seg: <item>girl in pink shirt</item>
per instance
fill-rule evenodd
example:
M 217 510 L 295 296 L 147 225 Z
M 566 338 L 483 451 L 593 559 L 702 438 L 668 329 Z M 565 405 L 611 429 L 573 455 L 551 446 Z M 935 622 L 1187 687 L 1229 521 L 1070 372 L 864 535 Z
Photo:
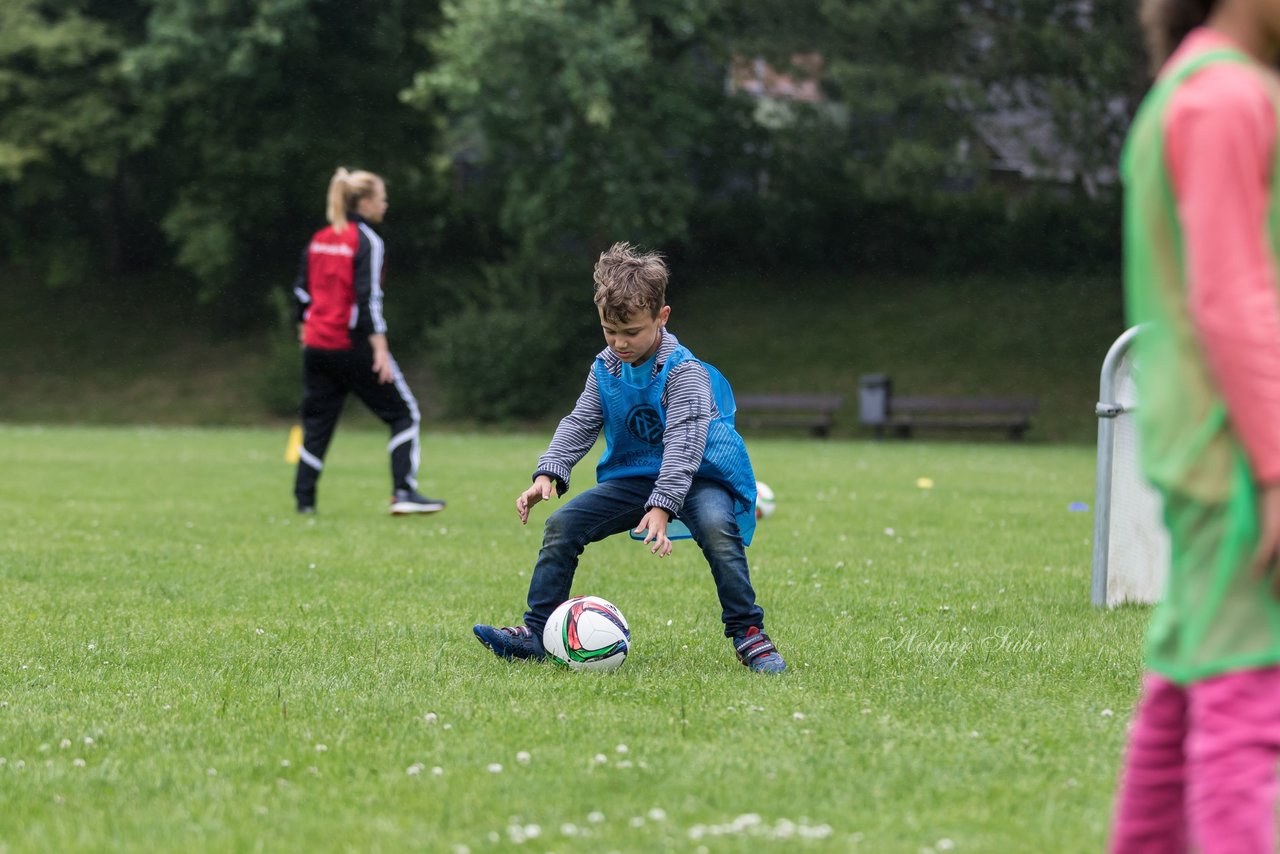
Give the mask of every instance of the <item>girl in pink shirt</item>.
M 1131 319 L 1147 326 L 1139 340 L 1141 430 L 1144 472 L 1162 493 L 1174 552 L 1168 588 L 1148 631 L 1143 695 L 1132 726 L 1112 835 L 1114 852 L 1272 852 L 1275 844 L 1276 763 L 1280 755 L 1280 521 L 1280 300 L 1276 260 L 1280 237 L 1280 160 L 1277 156 L 1277 83 L 1270 69 L 1280 54 L 1280 0 L 1142 0 L 1143 22 L 1161 74 L 1130 129 L 1124 160 L 1126 192 L 1126 305 Z

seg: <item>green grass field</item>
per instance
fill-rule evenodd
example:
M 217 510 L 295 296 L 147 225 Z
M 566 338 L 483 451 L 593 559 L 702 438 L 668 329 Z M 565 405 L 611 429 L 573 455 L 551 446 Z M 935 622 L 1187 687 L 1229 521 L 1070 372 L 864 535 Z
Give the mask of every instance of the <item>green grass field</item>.
M 757 472 L 778 493 L 778 513 L 762 524 L 749 556 L 770 632 L 789 659 L 790 673 L 772 678 L 750 673 L 732 658 L 705 563 L 688 541 L 662 561 L 623 537 L 589 548 L 574 589 L 617 602 L 633 627 L 633 654 L 616 674 L 577 674 L 496 659 L 472 639 L 471 623 L 518 620 L 546 509 L 522 529 L 512 509 L 545 436 L 425 435 L 423 491 L 450 499 L 448 511 L 431 518 L 389 518 L 383 433 L 339 429 L 322 483 L 318 518 L 293 515 L 283 431 L 5 427 L 0 433 L 0 850 L 393 851 L 578 851 L 1091 851 L 1103 846 L 1124 732 L 1137 688 L 1144 609 L 1101 612 L 1088 606 L 1090 513 L 1068 513 L 1069 502 L 1092 501 L 1093 461 L 1090 450 L 1031 445 L 751 441 Z M 584 463 L 576 488 L 592 480 Z

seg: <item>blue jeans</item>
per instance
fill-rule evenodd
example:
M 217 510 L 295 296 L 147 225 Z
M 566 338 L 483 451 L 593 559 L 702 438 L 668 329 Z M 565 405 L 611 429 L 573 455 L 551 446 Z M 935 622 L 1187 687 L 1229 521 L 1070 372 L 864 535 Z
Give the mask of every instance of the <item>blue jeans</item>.
M 573 498 L 547 519 L 543 542 L 530 583 L 525 624 L 540 637 L 546 622 L 555 607 L 569 598 L 578 559 L 587 544 L 635 529 L 646 512 L 644 506 L 651 493 L 655 480 L 649 477 L 625 477 L 605 481 Z M 685 523 L 709 563 L 721 605 L 726 637 L 742 636 L 752 626 L 763 629 L 763 609 L 756 603 L 743 544 L 734 514 L 733 497 L 725 487 L 714 481 L 695 477 L 678 518 Z

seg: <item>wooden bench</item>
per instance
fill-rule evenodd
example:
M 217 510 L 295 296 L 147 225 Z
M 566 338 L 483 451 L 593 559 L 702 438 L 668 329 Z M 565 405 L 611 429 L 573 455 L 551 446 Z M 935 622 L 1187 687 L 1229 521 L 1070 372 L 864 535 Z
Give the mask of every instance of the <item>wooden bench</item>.
M 871 375 L 861 378 L 859 419 L 862 424 L 873 427 L 878 439 L 887 433 L 909 439 L 916 429 L 969 430 L 1005 430 L 1011 439 L 1020 439 L 1031 426 L 1031 417 L 1038 412 L 1038 400 L 1031 396 L 994 396 L 964 397 L 919 395 L 897 396 L 892 393 L 892 384 L 885 375 Z
M 838 395 L 770 394 L 743 394 L 736 396 L 737 411 L 736 422 L 739 427 L 746 426 L 750 428 L 795 427 L 808 428 L 816 437 L 825 438 L 829 436 L 834 420 L 834 416 L 843 404 L 843 397 Z

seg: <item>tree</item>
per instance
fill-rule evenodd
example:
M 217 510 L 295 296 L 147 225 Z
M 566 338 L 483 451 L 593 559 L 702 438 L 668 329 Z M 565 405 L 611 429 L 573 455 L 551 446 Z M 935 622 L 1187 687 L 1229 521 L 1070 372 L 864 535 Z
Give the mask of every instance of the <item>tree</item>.
M 104 8 L 80 0 L 10 0 L 0 6 L 0 200 L 10 211 L 2 244 L 28 248 L 27 265 L 40 267 L 53 285 L 68 285 L 83 277 L 93 256 L 105 257 L 107 266 L 119 266 L 123 249 L 120 230 L 122 187 L 121 164 L 129 155 L 146 147 L 155 136 L 156 116 L 133 98 L 119 60 L 137 30 L 137 17 L 129 8 Z M 29 221 L 38 211 L 56 209 L 58 216 L 41 216 L 38 225 Z
M 165 122 L 154 153 L 160 169 L 176 187 L 163 218 L 164 231 L 176 245 L 178 262 L 198 276 L 205 295 L 226 305 L 237 325 L 262 308 L 260 294 L 293 268 L 302 242 L 321 216 L 327 179 L 338 165 L 372 169 L 386 175 L 401 218 L 410 223 L 432 200 L 430 178 L 421 167 L 421 151 L 431 144 L 430 122 L 402 108 L 397 96 L 425 55 L 412 36 L 436 14 L 433 6 L 405 0 L 368 5 L 328 0 L 232 0 L 214 5 L 200 0 L 155 0 L 147 20 L 147 40 L 126 56 L 126 65 L 138 91 L 161 104 Z M 413 254 L 406 240 L 396 251 Z
M 302 242 L 321 216 L 327 178 L 338 165 L 371 168 L 386 175 L 402 222 L 418 224 L 394 244 L 400 262 L 419 253 L 439 229 L 431 207 L 442 196 L 433 173 L 423 167 L 423 153 L 433 145 L 429 117 L 405 108 L 397 95 L 429 58 L 414 34 L 433 25 L 435 4 L 396 0 L 371 5 L 325 0 L 121 0 L 8 0 L 0 6 L 0 204 L 7 210 L 0 241 L 44 260 L 42 272 L 54 283 L 124 266 L 158 268 L 174 260 L 191 274 L 192 291 L 224 308 L 227 325 L 234 329 L 263 315 L 264 294 L 293 272 Z M 28 225 L 29 213 L 56 209 L 60 214 Z
M 724 67 L 708 46 L 721 0 L 469 0 L 445 3 L 443 28 L 428 38 L 438 65 L 417 75 L 405 97 L 413 106 L 440 113 L 440 126 L 448 143 L 444 167 L 455 161 L 475 161 L 484 179 L 474 191 L 483 207 L 490 205 L 515 257 L 526 268 L 541 267 L 546 256 L 567 247 L 589 254 L 620 238 L 653 245 L 683 236 L 701 177 L 691 168 L 697 152 L 721 112 Z

